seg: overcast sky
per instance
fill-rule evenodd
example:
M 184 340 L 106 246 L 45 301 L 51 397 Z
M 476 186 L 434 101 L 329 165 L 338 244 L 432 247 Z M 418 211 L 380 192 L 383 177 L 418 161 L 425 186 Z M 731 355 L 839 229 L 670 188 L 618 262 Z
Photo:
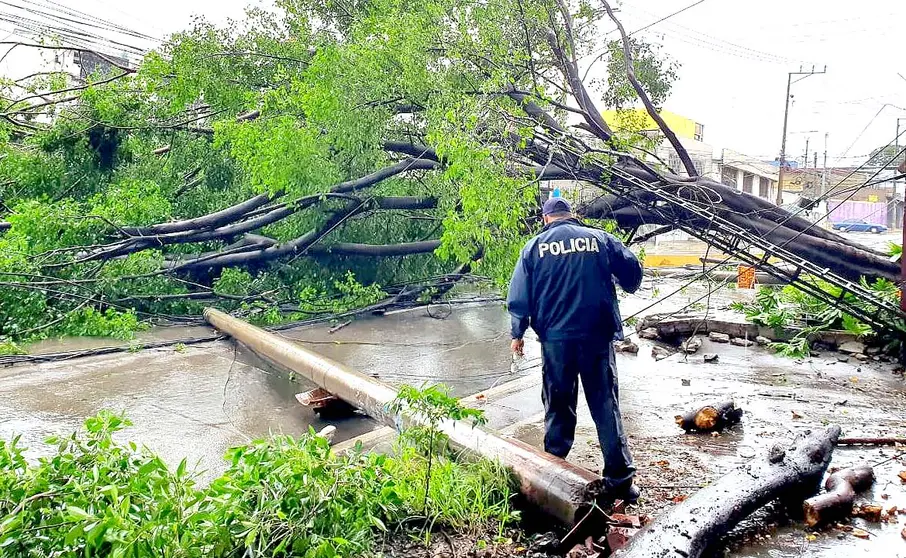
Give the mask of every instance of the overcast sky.
M 872 149 L 893 141 L 899 116 L 906 131 L 906 77 L 906 51 L 902 37 L 906 28 L 906 3 L 901 0 L 862 0 L 858 2 L 835 0 L 702 0 L 627 0 L 620 5 L 619 15 L 628 31 L 636 30 L 689 5 L 689 9 L 641 32 L 647 40 L 661 43 L 668 54 L 681 64 L 678 81 L 665 107 L 704 124 L 706 141 L 718 150 L 724 147 L 769 160 L 779 156 L 787 72 L 827 66 L 827 74 L 811 76 L 793 85 L 788 138 L 788 157 L 803 157 L 807 137 L 810 141 L 809 152 L 819 151 L 819 166 L 827 133 L 830 163 L 859 164 Z M 156 0 L 149 2 L 106 0 L 19 0 L 34 10 L 63 6 L 87 16 L 97 16 L 158 39 L 188 26 L 193 15 L 201 14 L 218 23 L 230 18 L 241 18 L 248 0 Z M 7 22 L 0 22 L 3 37 L 16 29 L 8 17 L 15 9 L 6 6 Z M 0 72 L 11 72 L 22 56 L 3 61 Z M 133 44 L 148 45 L 136 38 Z

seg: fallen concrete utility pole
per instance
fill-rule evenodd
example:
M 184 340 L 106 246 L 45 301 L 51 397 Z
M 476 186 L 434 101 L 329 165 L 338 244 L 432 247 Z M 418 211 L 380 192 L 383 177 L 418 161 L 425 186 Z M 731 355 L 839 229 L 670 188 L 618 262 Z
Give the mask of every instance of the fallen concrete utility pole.
M 515 439 L 496 435 L 461 421 L 446 420 L 439 429 L 448 436 L 452 445 L 481 457 L 498 462 L 510 469 L 519 483 L 521 492 L 527 500 L 568 526 L 573 526 L 590 511 L 596 498 L 603 493 L 603 481 L 599 476 Z M 231 336 L 265 359 L 298 373 L 348 403 L 362 410 L 376 420 L 399 429 L 408 421 L 415 419 L 394 414 L 389 408 L 397 393 L 393 388 L 281 337 L 209 307 L 203 314 L 207 322 L 221 332 Z

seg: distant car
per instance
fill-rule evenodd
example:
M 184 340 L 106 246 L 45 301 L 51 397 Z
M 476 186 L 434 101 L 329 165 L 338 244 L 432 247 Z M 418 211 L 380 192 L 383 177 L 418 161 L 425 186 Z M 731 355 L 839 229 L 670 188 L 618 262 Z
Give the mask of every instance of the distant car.
M 832 227 L 834 230 L 847 232 L 870 232 L 875 234 L 879 234 L 888 230 L 888 227 L 879 224 L 869 223 L 863 220 L 847 220 L 838 222 L 832 223 Z

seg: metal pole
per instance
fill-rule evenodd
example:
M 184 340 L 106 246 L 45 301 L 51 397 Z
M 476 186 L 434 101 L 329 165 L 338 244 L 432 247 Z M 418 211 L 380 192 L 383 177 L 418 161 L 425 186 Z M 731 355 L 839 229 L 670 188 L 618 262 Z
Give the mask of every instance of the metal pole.
M 526 499 L 568 526 L 576 525 L 592 509 L 596 498 L 602 495 L 604 488 L 603 479 L 590 471 L 567 462 L 516 439 L 500 436 L 460 421 L 445 420 L 439 428 L 448 438 L 453 446 L 490 460 L 496 461 L 510 469 L 519 483 L 519 489 Z M 389 409 L 389 405 L 397 396 L 396 390 L 385 384 L 280 337 L 212 308 L 204 310 L 205 320 L 218 330 L 231 336 L 265 359 L 296 372 L 350 404 L 364 411 L 375 420 L 398 429 L 406 424 L 418 423 L 418 417 L 395 415 Z
M 827 185 L 827 164 L 828 142 L 829 133 L 825 133 L 822 176 L 821 179 L 821 188 L 819 194 L 822 197 L 825 193 Z
M 786 90 L 786 98 L 783 128 L 783 132 L 780 159 L 780 164 L 778 178 L 778 184 L 776 200 L 776 205 L 780 206 L 783 202 L 783 189 L 784 173 L 786 150 L 787 128 L 788 124 L 789 104 L 791 83 L 792 73 L 788 73 L 788 82 Z
M 900 306 L 902 311 L 906 312 L 906 258 L 901 254 L 901 281 L 900 289 L 901 295 Z M 895 149 L 894 153 L 899 153 L 900 119 L 898 117 L 896 124 Z M 906 246 L 906 204 L 904 204 L 904 220 L 902 234 L 902 246 Z M 901 361 L 906 361 L 906 342 L 902 343 L 904 347 L 901 353 Z M 894 184 L 894 197 L 896 194 L 896 181 Z

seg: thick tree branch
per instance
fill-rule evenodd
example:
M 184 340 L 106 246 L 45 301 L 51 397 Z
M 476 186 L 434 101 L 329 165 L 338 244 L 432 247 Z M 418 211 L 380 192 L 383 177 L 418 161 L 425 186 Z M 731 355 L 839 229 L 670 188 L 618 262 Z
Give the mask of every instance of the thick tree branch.
M 628 78 L 639 97 L 645 106 L 647 112 L 667 138 L 681 160 L 686 171 L 691 178 L 699 175 L 688 153 L 675 134 L 669 127 L 660 115 L 636 77 L 630 40 L 621 23 L 614 13 L 607 0 L 601 0 L 605 9 L 621 34 L 623 49 L 624 61 Z
M 384 245 L 376 245 L 356 243 L 338 243 L 325 246 L 312 246 L 309 250 L 309 254 L 321 254 L 367 256 L 372 257 L 391 257 L 430 253 L 435 251 L 441 244 L 441 240 L 429 240 L 425 241 Z

